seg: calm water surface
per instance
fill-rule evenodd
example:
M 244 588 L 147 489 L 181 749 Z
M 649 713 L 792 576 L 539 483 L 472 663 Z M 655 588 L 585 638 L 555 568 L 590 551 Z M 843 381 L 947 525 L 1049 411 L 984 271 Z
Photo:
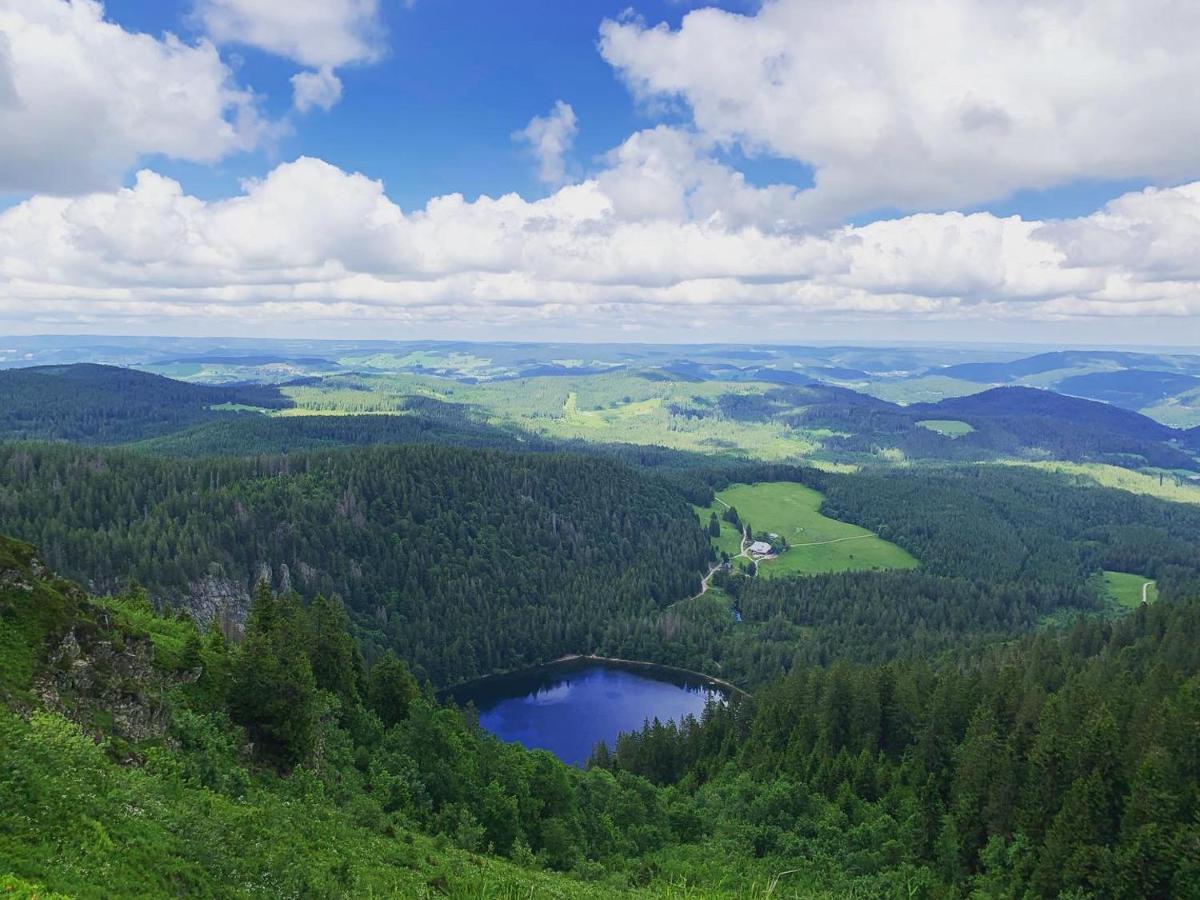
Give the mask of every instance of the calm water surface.
M 655 669 L 637 668 L 588 660 L 564 662 L 488 679 L 453 690 L 452 694 L 459 704 L 475 703 L 481 726 L 506 741 L 516 741 L 528 748 L 547 749 L 569 764 L 582 765 L 598 742 L 605 741 L 612 747 L 619 732 L 639 730 L 647 719 L 680 720 L 690 713 L 698 717 L 710 699 L 725 699 L 721 690 L 701 681 Z

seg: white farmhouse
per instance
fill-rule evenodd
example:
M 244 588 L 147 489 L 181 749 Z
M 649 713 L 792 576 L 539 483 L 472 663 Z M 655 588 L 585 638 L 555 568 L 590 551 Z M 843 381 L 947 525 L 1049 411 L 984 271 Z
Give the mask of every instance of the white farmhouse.
M 769 555 L 772 549 L 770 544 L 762 541 L 754 541 L 748 549 L 750 553 L 757 555 Z

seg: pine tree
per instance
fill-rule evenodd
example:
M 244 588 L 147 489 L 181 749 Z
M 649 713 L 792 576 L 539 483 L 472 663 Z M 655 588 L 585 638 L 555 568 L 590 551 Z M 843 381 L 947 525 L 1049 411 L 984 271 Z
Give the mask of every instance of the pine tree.
M 315 681 L 306 651 L 308 622 L 302 607 L 294 596 L 274 597 L 265 583 L 259 583 L 247 622 L 246 636 L 234 666 L 230 703 L 231 717 L 246 728 L 261 756 L 287 766 L 300 762 L 311 752 L 315 743 L 318 712 Z
M 359 702 L 359 658 L 355 643 L 350 633 L 349 618 L 340 600 L 319 595 L 310 604 L 308 612 L 311 625 L 311 641 L 309 645 L 309 654 L 316 687 L 338 695 L 344 709 L 349 709 Z
M 390 726 L 403 721 L 407 716 L 410 705 L 420 694 L 419 688 L 404 662 L 390 652 L 371 668 L 368 681 L 367 698 L 368 706 L 378 715 L 385 725 Z
M 181 656 L 180 667 L 186 671 L 192 671 L 202 665 L 202 659 L 201 655 L 202 643 L 198 629 L 193 629 L 189 634 L 185 642 Z

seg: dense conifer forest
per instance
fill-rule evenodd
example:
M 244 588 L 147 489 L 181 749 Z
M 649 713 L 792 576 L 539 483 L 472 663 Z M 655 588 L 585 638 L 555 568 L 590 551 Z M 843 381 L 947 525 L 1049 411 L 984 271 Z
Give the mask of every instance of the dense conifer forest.
M 1162 601 L 1115 623 L 1094 619 L 942 660 L 795 667 L 786 678 L 677 725 L 656 722 L 595 752 L 586 772 L 486 735 L 468 712 L 439 706 L 392 654 L 365 665 L 339 602 L 257 590 L 243 639 L 238 644 L 182 615 L 162 617 L 139 591 L 97 600 L 47 573 L 28 546 L 0 539 L 0 855 L 4 890 L 19 897 L 206 894 L 218 896 L 680 896 L 747 897 L 848 895 L 890 897 L 1190 897 L 1199 877 L 1200 604 Z
M 420 675 L 443 685 L 495 671 L 595 649 L 612 623 L 638 618 L 696 591 L 710 551 L 687 502 L 667 485 L 618 463 L 575 456 L 477 451 L 427 446 L 392 447 L 280 457 L 193 461 L 47 445 L 0 446 L 5 486 L 0 492 L 0 521 L 11 532 L 44 547 L 49 563 L 105 591 L 136 581 L 160 601 L 180 605 L 214 580 L 247 592 L 264 572 L 279 588 L 341 596 L 353 613 L 370 655 L 386 648 L 402 654 Z
M 289 404 L 276 387 L 211 388 L 100 367 L 92 396 L 83 370 L 67 367 L 9 376 L 23 400 L 9 410 L 6 435 L 57 440 L 0 443 L 0 530 L 38 546 L 0 539 L 0 891 L 17 895 L 586 897 L 1189 897 L 1200 880 L 1196 727 L 1200 671 L 1200 506 L 1133 494 L 1027 466 L 935 464 L 829 471 L 651 446 L 539 437 L 434 398 L 404 397 L 397 415 L 274 417 L 234 409 Z M 574 653 L 591 653 L 689 668 L 747 689 L 679 723 L 655 721 L 596 750 L 586 770 L 496 739 L 479 726 L 475 711 L 438 702 L 439 688 Z M 952 439 L 915 424 L 917 415 L 849 391 L 787 386 L 763 395 L 721 395 L 715 406 L 728 421 L 780 420 L 799 395 L 814 401 L 796 423 L 898 436 L 926 455 L 979 459 L 1046 434 L 1060 457 L 1097 458 L 1128 442 L 1131 454 L 1177 450 L 1134 414 L 1081 407 L 1096 434 L 1012 422 L 1011 392 L 958 401 L 953 411 L 976 430 Z M 697 515 L 730 485 L 795 481 L 822 494 L 822 514 L 867 529 L 912 555 L 917 568 L 759 577 L 749 560 L 717 570 L 722 524 Z M 1157 603 L 1127 609 L 1105 593 L 1105 572 L 1154 581 Z M 724 519 L 759 533 L 730 509 Z
M 101 444 L 117 444 L 168 434 L 201 423 L 237 417 L 236 407 L 279 409 L 291 405 L 275 387 L 260 385 L 215 386 L 191 384 L 135 370 L 111 366 L 79 364 L 0 370 L 0 396 L 5 397 L 0 409 L 0 440 L 45 439 Z
M 438 686 L 579 652 L 652 660 L 716 674 L 751 688 L 800 663 L 920 656 L 1028 630 L 1058 611 L 1097 609 L 1096 574 L 1108 568 L 1157 578 L 1163 597 L 1184 597 L 1200 579 L 1200 508 L 1076 484 L 1054 474 L 998 466 L 842 475 L 776 465 L 680 470 L 671 456 L 660 474 L 616 461 L 572 455 L 469 450 L 426 445 L 241 458 L 171 459 L 123 451 L 26 444 L 0 447 L 0 521 L 6 529 L 41 546 L 52 566 L 107 592 L 137 581 L 158 601 L 222 614 L 206 595 L 226 589 L 245 597 L 264 574 L 277 589 L 342 597 L 368 657 L 391 649 Z M 675 604 L 697 591 L 710 557 L 705 533 L 686 501 L 708 503 L 714 487 L 762 479 L 793 479 L 823 491 L 827 514 L 871 529 L 914 554 L 920 569 L 769 579 L 717 576 L 730 604 Z

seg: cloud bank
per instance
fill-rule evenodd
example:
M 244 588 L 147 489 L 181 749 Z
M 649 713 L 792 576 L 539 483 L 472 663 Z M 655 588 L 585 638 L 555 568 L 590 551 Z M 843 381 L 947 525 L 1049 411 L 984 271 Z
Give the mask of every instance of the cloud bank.
M 108 20 L 95 0 L 0 0 L 0 191 L 35 194 L 0 213 L 0 326 L 15 330 L 136 327 L 215 332 L 281 328 L 422 334 L 452 331 L 527 336 L 553 329 L 579 336 L 629 328 L 643 335 L 800 338 L 811 323 L 950 323 L 958 333 L 1010 323 L 1075 325 L 1099 321 L 1172 320 L 1192 337 L 1200 320 L 1200 93 L 1185 87 L 1200 80 L 1200 6 L 1159 1 L 1029 0 L 997 5 L 983 0 L 766 0 L 753 16 L 697 9 L 674 30 L 626 18 L 602 24 L 599 50 L 647 107 L 675 105 L 683 121 L 637 131 L 582 172 L 567 164 L 579 124 L 565 99 L 512 136 L 530 147 L 549 197 L 435 196 L 422 209 L 401 209 L 376 180 L 306 156 L 278 166 L 226 199 L 202 199 L 147 168 L 128 189 L 117 185 L 147 155 L 210 163 L 258 146 L 280 126 L 259 115 L 257 99 L 224 63 L 214 45 L 250 45 L 304 66 L 290 79 L 299 111 L 333 108 L 343 93 L 338 67 L 375 62 L 384 52 L 379 0 L 196 0 L 195 19 L 210 37 L 193 43 L 129 32 Z M 1028 188 L 1128 176 L 1176 186 L 1126 193 L 1089 216 L 1047 222 L 949 210 Z M 722 160 L 729 149 L 799 160 L 813 168 L 814 185 L 756 184 Z M 864 225 L 843 225 L 848 213 L 884 206 L 908 210 Z
M 134 187 L 72 198 L 37 196 L 0 214 L 0 317 L 58 324 L 144 318 L 211 322 L 213 332 L 284 320 L 370 322 L 374 329 L 470 320 L 484 327 L 536 329 L 562 319 L 582 329 L 616 322 L 682 334 L 687 324 L 730 317 L 777 335 L 779 323 L 854 316 L 1062 322 L 1082 317 L 1194 316 L 1200 313 L 1200 276 L 1192 256 L 1178 252 L 1200 239 L 1200 183 L 1124 195 L 1090 217 L 1047 223 L 975 213 L 920 214 L 815 233 L 780 227 L 777 212 L 795 199 L 785 191 L 740 184 L 737 174 L 700 157 L 676 156 L 671 167 L 628 163 L 653 149 L 679 154 L 680 136 L 660 130 L 635 135 L 597 176 L 532 202 L 513 195 L 469 201 L 455 194 L 435 198 L 420 210 L 404 211 L 388 198 L 381 183 L 308 157 L 285 163 L 228 200 L 206 201 L 185 194 L 178 183 L 149 171 L 139 172 Z M 710 208 L 706 193 L 733 185 L 738 216 Z

